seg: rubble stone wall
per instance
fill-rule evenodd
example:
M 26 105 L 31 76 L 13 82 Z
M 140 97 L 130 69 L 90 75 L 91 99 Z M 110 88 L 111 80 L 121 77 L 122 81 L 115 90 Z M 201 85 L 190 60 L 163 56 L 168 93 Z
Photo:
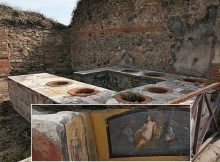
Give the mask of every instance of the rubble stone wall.
M 0 77 L 5 76 L 6 76 L 10 73 L 10 69 L 9 54 L 9 50 L 7 44 L 7 39 L 5 30 L 4 26 L 0 24 Z
M 207 77 L 209 72 L 209 67 L 214 57 L 219 64 L 220 60 L 214 56 L 215 54 L 214 50 L 219 30 L 217 27 L 219 19 L 219 0 L 181 0 L 177 1 L 173 0 L 138 0 L 140 1 L 126 0 L 122 1 L 116 0 L 109 0 L 105 1 L 97 0 L 81 0 L 78 4 L 77 8 L 74 12 L 72 23 L 72 42 L 71 48 L 72 64 L 73 70 L 82 70 L 106 66 L 119 65 L 169 72 L 174 72 L 192 76 Z
M 10 52 L 10 60 L 12 68 L 12 73 L 16 73 L 16 74 L 20 73 L 24 74 L 29 73 L 47 71 L 53 73 L 59 72 L 61 71 L 65 72 L 68 68 L 69 64 L 69 58 L 68 58 L 70 50 L 70 42 L 67 37 L 69 33 L 68 29 L 59 30 L 61 29 L 43 29 L 33 28 L 35 29 L 20 28 L 16 26 L 7 26 L 8 45 Z
M 0 29 L 1 34 L 4 27 L 5 31 L 4 41 L 1 43 L 3 47 L 0 48 L 0 56 L 2 52 L 6 55 L 6 48 L 7 46 L 8 59 L 10 60 L 11 70 L 11 75 L 33 73 L 47 71 L 51 73 L 60 73 L 58 72 L 67 73 L 71 68 L 69 59 L 70 53 L 70 29 L 67 27 L 54 21 L 49 19 L 38 13 L 21 11 L 2 5 L 0 5 L 0 9 L 1 13 L 3 13 L 0 17 L 0 21 L 2 25 Z M 0 39 L 2 42 L 2 36 L 0 33 Z

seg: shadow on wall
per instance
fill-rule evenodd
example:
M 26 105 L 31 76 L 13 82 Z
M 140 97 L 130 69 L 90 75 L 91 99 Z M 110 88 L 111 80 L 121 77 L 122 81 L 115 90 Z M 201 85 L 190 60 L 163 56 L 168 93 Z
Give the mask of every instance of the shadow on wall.
M 174 46 L 179 46 L 176 44 L 180 43 L 179 51 L 175 54 L 176 61 L 174 65 L 177 71 L 177 72 L 188 75 L 191 75 L 203 77 L 207 77 L 207 75 L 209 71 L 209 67 L 211 63 L 213 58 L 217 35 L 216 36 L 215 25 L 217 14 L 217 7 L 211 7 L 207 8 L 207 12 L 205 16 L 205 17 L 200 20 L 199 19 L 196 23 L 189 27 L 183 22 L 182 23 L 179 17 L 179 19 L 175 18 L 173 20 L 173 24 L 178 24 L 183 23 L 182 28 L 186 29 L 184 34 L 180 39 L 180 34 L 176 33 L 180 30 L 175 30 L 175 28 L 172 28 L 174 33 L 173 33 L 176 39 L 178 40 Z M 175 25 L 172 26 L 175 27 Z

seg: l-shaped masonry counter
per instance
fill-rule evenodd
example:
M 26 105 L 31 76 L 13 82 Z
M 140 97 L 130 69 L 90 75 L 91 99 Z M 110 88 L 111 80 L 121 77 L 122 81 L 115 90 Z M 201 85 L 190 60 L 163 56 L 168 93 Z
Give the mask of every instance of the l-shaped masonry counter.
M 38 74 L 35 74 L 15 76 L 8 77 L 9 79 L 8 84 L 9 82 L 9 93 L 11 101 L 15 110 L 26 119 L 29 121 L 31 120 L 31 104 L 57 104 L 61 103 L 66 104 L 100 104 L 104 103 L 109 99 L 116 94 L 114 91 L 109 90 L 99 87 L 94 86 L 80 82 L 53 75 L 46 73 L 42 73 Z M 96 95 L 85 97 L 72 96 L 67 93 L 70 89 L 76 88 L 77 87 L 89 87 L 97 89 L 100 92 Z M 48 86 L 45 84 L 49 82 L 58 81 L 57 80 L 66 82 L 70 82 L 72 83 L 65 86 L 61 86 L 55 87 Z
M 33 74 L 8 77 L 9 89 L 10 98 L 14 109 L 23 116 L 26 120 L 31 121 L 31 104 L 81 104 L 92 105 L 105 104 L 109 105 L 130 104 L 164 104 L 170 101 L 197 90 L 208 85 L 200 78 L 187 77 L 178 75 L 145 70 L 140 70 L 124 69 L 117 67 L 113 67 L 109 68 L 97 69 L 86 71 L 76 72 L 71 76 L 67 76 L 72 79 L 65 78 L 46 73 Z M 34 142 L 34 145 L 40 146 L 39 150 L 35 147 L 36 152 L 32 152 L 35 157 L 41 159 L 43 156 L 45 159 L 52 158 L 64 160 L 67 159 L 79 160 L 98 159 L 102 156 L 96 157 L 93 140 L 90 139 L 94 134 L 90 132 L 89 124 L 93 123 L 89 120 L 86 125 L 81 118 L 88 114 L 84 107 L 79 107 L 81 112 L 71 109 L 69 111 L 63 110 L 62 106 L 59 112 L 52 115 L 47 108 L 46 111 L 33 110 L 32 115 L 32 130 Z M 72 155 L 72 152 L 67 152 L 66 145 L 72 150 L 73 143 L 65 143 L 76 139 L 82 143 L 84 148 L 85 137 L 88 143 L 88 147 L 85 147 L 80 157 L 78 156 Z M 49 145 L 53 148 L 52 150 L 57 152 L 56 156 L 51 156 L 46 150 L 42 152 L 42 156 L 39 154 L 41 149 L 40 141 L 47 147 Z M 196 98 L 195 96 L 180 104 L 189 104 L 192 106 Z M 103 117 L 103 113 L 108 115 L 119 110 L 114 110 L 102 110 L 101 117 Z M 97 114 L 96 107 L 91 107 L 90 112 Z M 203 122 L 207 121 L 208 113 L 204 112 Z M 191 129 L 195 128 L 195 124 L 194 119 L 191 119 Z M 79 130 L 78 134 L 74 134 L 75 129 Z M 81 134 L 87 130 L 88 134 L 87 135 Z M 100 120 L 95 125 L 100 126 Z M 194 135 L 192 130 L 191 136 L 193 139 Z M 99 148 L 103 151 L 103 146 Z M 62 136 L 67 133 L 67 136 Z M 98 118 L 96 115 L 94 119 Z
M 204 86 L 204 84 L 186 82 L 182 80 L 178 80 L 177 78 L 182 78 L 182 76 L 171 74 L 167 74 L 161 77 L 151 77 L 141 76 L 146 72 L 150 72 L 145 70 L 133 72 L 128 70 L 124 73 L 122 69 L 116 68 L 107 68 L 103 69 L 99 69 L 91 71 L 83 72 L 76 72 L 78 73 L 76 78 L 81 75 L 80 81 L 65 78 L 46 73 L 33 74 L 16 76 L 12 76 L 8 77 L 9 89 L 9 93 L 14 109 L 26 119 L 29 121 L 31 120 L 31 104 L 97 104 L 118 104 L 127 103 L 122 100 L 117 99 L 118 95 L 122 92 L 131 92 L 138 93 L 144 96 L 148 96 L 150 99 L 146 104 L 164 104 L 171 100 L 179 97 L 185 94 Z M 120 77 L 126 75 L 126 78 L 119 78 L 119 81 L 123 83 L 124 80 L 128 78 L 131 83 L 129 77 L 136 77 L 133 82 L 137 82 L 136 80 L 144 79 L 142 82 L 150 80 L 151 82 L 147 83 L 143 83 L 139 86 L 130 88 L 129 85 L 124 85 L 128 87 L 128 88 L 122 91 L 118 92 L 104 88 L 81 82 L 86 80 L 88 74 L 90 79 L 91 74 L 97 77 L 98 73 L 108 71 L 112 72 Z M 148 87 L 165 87 L 169 90 L 164 93 L 155 93 L 148 91 Z M 81 88 L 88 88 L 94 90 L 91 95 L 77 95 L 80 94 L 74 91 Z M 195 98 L 192 98 L 183 104 L 189 104 L 193 103 Z M 153 80 L 157 79 L 155 83 L 151 81 Z M 137 102 L 133 103 L 137 105 Z M 71 92 L 69 91 L 75 89 Z

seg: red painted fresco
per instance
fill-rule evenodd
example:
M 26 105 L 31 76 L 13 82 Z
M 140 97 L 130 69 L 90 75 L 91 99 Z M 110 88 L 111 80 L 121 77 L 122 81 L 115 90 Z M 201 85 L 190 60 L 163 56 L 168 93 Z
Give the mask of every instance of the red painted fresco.
M 48 138 L 42 133 L 35 130 L 33 130 L 32 133 L 32 157 L 33 161 L 61 161 L 63 156 L 59 146 L 54 142 L 50 139 Z

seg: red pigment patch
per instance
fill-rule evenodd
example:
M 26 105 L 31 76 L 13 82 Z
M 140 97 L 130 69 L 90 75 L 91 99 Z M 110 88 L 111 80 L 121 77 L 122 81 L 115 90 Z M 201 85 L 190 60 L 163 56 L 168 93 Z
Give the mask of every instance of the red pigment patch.
M 33 161 L 59 161 L 63 160 L 62 157 L 62 153 L 59 146 L 52 141 L 51 139 L 47 138 L 44 134 L 39 132 L 35 130 L 33 130 L 32 133 L 32 157 Z

